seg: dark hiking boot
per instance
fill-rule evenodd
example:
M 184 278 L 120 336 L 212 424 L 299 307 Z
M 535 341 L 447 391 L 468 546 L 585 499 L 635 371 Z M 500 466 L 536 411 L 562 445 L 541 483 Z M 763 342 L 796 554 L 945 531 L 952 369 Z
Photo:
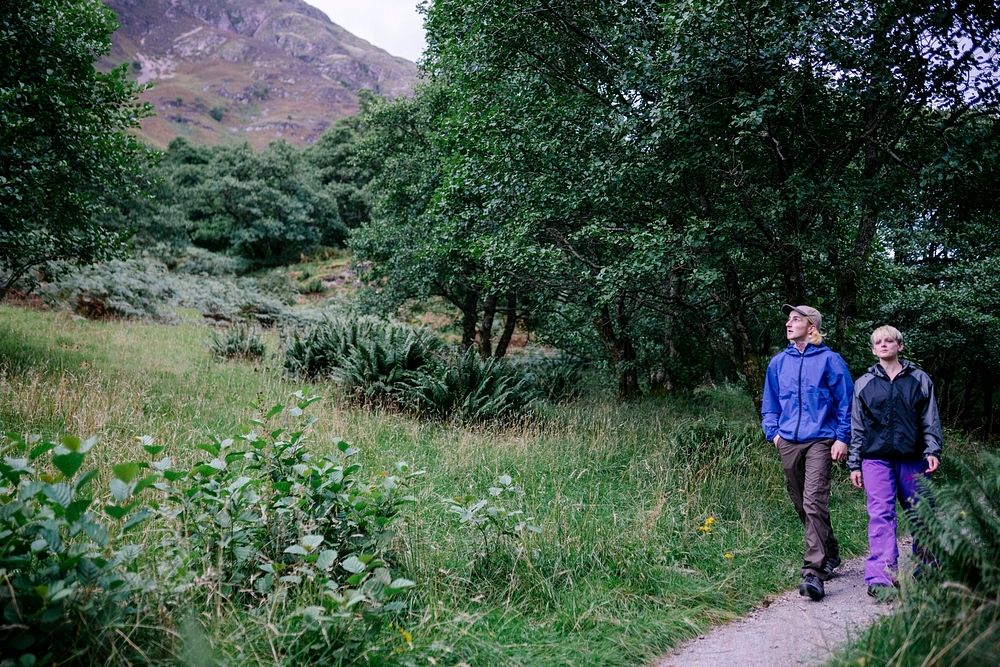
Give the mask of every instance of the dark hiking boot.
M 824 586 L 822 580 L 814 574 L 806 574 L 799 588 L 799 594 L 802 596 L 808 596 L 813 601 L 821 601 L 825 595 Z
M 823 573 L 822 580 L 829 580 L 835 576 L 835 570 L 843 563 L 839 557 L 833 557 L 825 560 L 823 567 Z

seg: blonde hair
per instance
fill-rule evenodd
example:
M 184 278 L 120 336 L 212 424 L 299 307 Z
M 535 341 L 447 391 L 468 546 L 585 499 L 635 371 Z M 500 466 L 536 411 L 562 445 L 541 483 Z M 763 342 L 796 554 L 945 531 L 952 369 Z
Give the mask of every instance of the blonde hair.
M 877 341 L 886 338 L 891 338 L 901 345 L 904 343 L 902 333 L 897 329 L 889 325 L 884 325 L 875 329 L 870 336 L 871 345 L 874 346 Z
M 809 333 L 807 338 L 807 342 L 817 346 L 821 345 L 824 341 L 825 334 L 821 332 L 817 327 L 813 332 Z

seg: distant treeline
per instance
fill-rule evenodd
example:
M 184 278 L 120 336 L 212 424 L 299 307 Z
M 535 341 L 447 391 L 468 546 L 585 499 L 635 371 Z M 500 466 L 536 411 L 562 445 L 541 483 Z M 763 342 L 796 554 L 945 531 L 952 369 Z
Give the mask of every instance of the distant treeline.
M 194 246 L 238 258 L 246 270 L 292 263 L 321 246 L 344 247 L 348 231 L 368 218 L 367 206 L 362 189 L 368 179 L 366 169 L 354 166 L 351 156 L 356 141 L 358 118 L 341 120 L 315 144 L 302 150 L 283 142 L 272 143 L 265 151 L 255 152 L 248 145 L 205 147 L 176 138 L 162 154 L 152 154 L 146 172 L 148 184 L 146 196 L 126 198 L 112 209 L 104 225 L 131 233 L 143 245 L 162 244 L 161 252 L 169 256 L 171 248 Z

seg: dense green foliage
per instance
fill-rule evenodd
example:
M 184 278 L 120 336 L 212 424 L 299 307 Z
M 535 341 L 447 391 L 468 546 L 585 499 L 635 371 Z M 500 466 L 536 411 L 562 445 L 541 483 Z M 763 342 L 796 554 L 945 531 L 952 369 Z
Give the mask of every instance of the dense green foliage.
M 117 26 L 113 12 L 97 0 L 26 0 L 0 5 L 0 157 L 0 297 L 29 270 L 49 260 L 61 259 L 86 262 L 107 257 L 120 250 L 122 238 L 97 223 L 97 217 L 114 199 L 140 191 L 143 177 L 139 159 L 142 149 L 127 129 L 136 126 L 148 110 L 137 102 L 138 86 L 127 78 L 126 65 L 105 74 L 94 70 L 94 60 L 110 51 L 110 36 Z
M 707 378 L 740 380 L 754 393 L 761 386 L 763 362 L 781 339 L 779 304 L 808 302 L 822 309 L 835 346 L 863 349 L 864 333 L 887 319 L 914 336 L 911 349 L 933 372 L 948 370 L 955 384 L 945 386 L 951 415 L 992 419 L 993 372 L 978 373 L 980 359 L 998 358 L 976 333 L 996 327 L 995 310 L 986 299 L 965 298 L 960 285 L 993 280 L 978 267 L 1000 256 L 995 235 L 978 233 L 996 217 L 995 183 L 1000 23 L 992 3 L 838 1 L 830 5 L 692 1 L 675 3 L 508 0 L 481 5 L 439 0 L 427 7 L 429 84 L 415 97 L 373 110 L 369 139 L 383 158 L 373 167 L 373 220 L 355 236 L 355 251 L 380 291 L 403 290 L 400 298 L 440 293 L 459 307 L 465 322 L 486 317 L 485 297 L 516 295 L 516 304 L 535 304 L 522 317 L 548 339 L 581 355 L 606 359 L 618 373 L 620 393 L 695 386 Z M 929 343 L 941 330 L 960 330 L 959 337 L 983 348 L 975 359 L 954 359 L 951 343 Z M 868 359 L 861 353 L 851 355 L 858 372 Z
M 149 230 L 151 236 L 169 239 L 241 258 L 251 266 L 271 266 L 290 263 L 322 243 L 335 245 L 343 242 L 345 231 L 334 200 L 322 185 L 301 151 L 278 141 L 262 152 L 256 154 L 247 146 L 209 148 L 193 146 L 182 140 L 174 140 L 153 174 L 163 180 L 166 197 L 159 203 L 161 219 L 172 221 L 173 229 L 154 228 Z M 178 214 L 174 218 L 163 213 L 172 210 Z

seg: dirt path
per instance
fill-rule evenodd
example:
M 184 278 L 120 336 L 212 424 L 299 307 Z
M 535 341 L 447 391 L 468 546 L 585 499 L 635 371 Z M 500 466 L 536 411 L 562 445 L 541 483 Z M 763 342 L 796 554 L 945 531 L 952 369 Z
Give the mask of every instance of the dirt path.
M 783 593 L 769 604 L 754 611 L 744 618 L 716 628 L 702 636 L 685 644 L 653 663 L 653 667 L 715 667 L 723 665 L 736 665 L 740 667 L 755 667 L 795 665 L 823 665 L 837 649 L 882 615 L 892 611 L 893 605 L 876 602 L 867 595 L 863 579 L 864 557 L 844 562 L 835 578 L 826 583 L 826 597 L 816 604 L 799 595 L 797 589 Z

